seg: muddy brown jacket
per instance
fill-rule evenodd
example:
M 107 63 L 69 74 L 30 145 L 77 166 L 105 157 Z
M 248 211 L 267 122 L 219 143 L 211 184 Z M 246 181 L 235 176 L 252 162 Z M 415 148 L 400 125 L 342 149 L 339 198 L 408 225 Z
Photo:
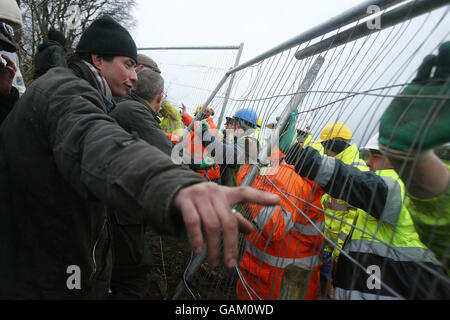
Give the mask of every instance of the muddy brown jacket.
M 0 299 L 36 299 L 105 298 L 108 290 L 111 271 L 111 243 L 105 206 L 118 209 L 123 212 L 122 219 L 131 223 L 147 219 L 154 229 L 162 233 L 177 234 L 184 229 L 180 213 L 171 207 L 173 197 L 181 187 L 204 181 L 201 177 L 190 171 L 177 166 L 162 152 L 123 130 L 106 112 L 106 107 L 100 94 L 90 83 L 76 76 L 68 68 L 53 68 L 33 83 L 19 100 L 0 130 Z

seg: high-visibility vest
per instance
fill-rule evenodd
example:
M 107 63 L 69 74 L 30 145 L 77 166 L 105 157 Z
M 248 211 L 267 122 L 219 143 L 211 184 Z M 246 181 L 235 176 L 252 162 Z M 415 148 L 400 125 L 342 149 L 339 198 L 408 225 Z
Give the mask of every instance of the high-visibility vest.
M 323 191 L 309 180 L 301 177 L 295 173 L 294 167 L 283 162 L 278 167 L 272 167 L 263 175 L 258 175 L 252 184 L 253 188 L 280 195 L 280 204 L 276 206 L 269 206 L 263 207 L 256 204 L 247 205 L 246 210 L 257 230 L 245 238 L 245 251 L 240 262 L 239 267 L 245 282 L 238 280 L 237 289 L 237 296 L 241 299 L 278 299 L 285 268 L 294 263 L 300 263 L 310 267 L 311 271 L 309 283 L 307 287 L 305 299 L 317 299 L 318 293 L 320 273 L 319 268 L 321 263 L 320 254 L 323 238 L 319 231 L 323 231 L 324 223 L 324 215 L 321 209 L 320 199 Z M 242 181 L 250 166 L 246 166 L 238 172 L 238 186 Z
M 177 110 L 175 108 L 172 104 L 164 101 L 161 107 L 166 111 L 167 115 L 161 119 L 160 127 L 167 133 L 170 134 L 174 134 L 177 136 L 183 136 L 184 130 L 185 128 L 181 118 L 181 113 Z
M 340 249 L 351 229 L 351 225 L 346 224 L 341 221 L 341 219 L 351 224 L 356 216 L 358 211 L 362 211 L 363 210 L 352 207 L 343 200 L 332 198 L 330 195 L 326 194 L 322 197 L 322 203 L 324 210 L 332 215 L 326 214 L 325 219 L 326 222 L 325 227 L 325 236 L 332 240 Z M 334 157 L 348 165 L 352 165 L 362 171 L 370 171 L 366 165 L 359 157 L 359 152 L 356 144 L 352 144 L 342 152 Z M 325 250 L 331 252 L 335 250 L 334 245 L 327 243 Z M 339 256 L 337 248 L 334 257 Z
M 199 125 L 201 125 L 201 121 L 197 121 L 194 125 L 194 127 L 189 133 L 183 141 L 184 145 L 184 149 L 187 157 L 191 159 L 196 163 L 200 164 L 202 159 L 208 154 L 207 149 L 203 146 L 201 138 L 196 135 L 195 132 Z M 205 172 L 205 170 L 198 170 L 197 173 L 202 176 L 207 178 L 209 180 L 215 180 L 220 178 L 220 167 L 217 163 L 214 168 L 213 166 Z M 214 134 L 217 128 L 214 123 L 212 117 L 205 120 L 208 124 L 210 129 Z M 183 117 L 183 121 L 187 127 L 194 119 L 186 113 Z
M 338 260 L 334 283 L 335 287 L 334 295 L 336 299 L 398 299 L 394 295 L 386 290 L 384 286 L 388 286 L 404 298 L 408 299 L 410 294 L 417 292 L 422 297 L 426 296 L 428 290 L 434 290 L 439 299 L 449 295 L 449 287 L 442 289 L 432 288 L 432 284 L 435 279 L 434 275 L 430 275 L 416 263 L 420 262 L 444 275 L 442 266 L 434 255 L 420 239 L 410 214 L 403 202 L 405 194 L 405 188 L 397 173 L 392 169 L 375 171 L 375 173 L 383 178 L 389 189 L 385 208 L 380 220 L 363 211 L 359 212 L 355 223 L 356 227 L 352 232 L 349 239 L 345 244 L 343 250 L 368 270 L 362 270 L 351 261 L 341 254 Z M 369 280 L 372 272 L 382 279 L 380 284 L 375 278 Z M 366 233 L 357 229 L 363 229 Z
M 168 138 L 170 139 L 173 145 L 176 145 L 179 141 L 181 137 L 171 133 L 167 133 Z
M 450 276 L 450 250 L 447 249 L 450 245 L 450 187 L 445 192 L 435 197 L 427 199 L 420 199 L 408 194 L 405 201 L 405 205 L 410 213 L 417 231 L 421 239 L 433 252 L 440 261 L 446 261 L 446 266 L 447 272 Z M 450 171 L 450 165 L 446 166 Z
M 313 140 L 311 135 L 309 134 L 303 143 L 301 143 L 301 145 L 304 149 L 305 148 L 308 146 L 310 146 L 318 151 L 322 155 L 324 155 L 324 148 L 320 142 Z
M 261 134 L 261 129 L 259 128 L 255 128 L 254 132 L 251 136 L 257 140 L 259 144 L 259 148 L 261 149 L 266 143 L 265 139 L 264 138 Z

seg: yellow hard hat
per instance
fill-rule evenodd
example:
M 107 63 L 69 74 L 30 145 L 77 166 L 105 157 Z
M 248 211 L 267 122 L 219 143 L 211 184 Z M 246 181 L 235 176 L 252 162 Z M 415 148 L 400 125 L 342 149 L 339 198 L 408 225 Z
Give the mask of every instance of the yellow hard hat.
M 331 140 L 335 138 L 339 138 L 347 140 L 353 140 L 352 132 L 351 131 L 349 127 L 343 123 L 330 123 L 326 125 L 322 131 L 320 138 L 321 141 Z
M 257 127 L 261 128 L 262 124 L 262 119 L 259 117 L 258 116 L 257 123 Z
M 208 116 L 213 116 L 214 114 L 214 110 L 211 108 L 207 106 L 204 111 L 203 113 Z M 198 113 L 203 106 L 203 104 L 202 104 L 198 106 L 195 111 L 194 114 L 195 116 Z

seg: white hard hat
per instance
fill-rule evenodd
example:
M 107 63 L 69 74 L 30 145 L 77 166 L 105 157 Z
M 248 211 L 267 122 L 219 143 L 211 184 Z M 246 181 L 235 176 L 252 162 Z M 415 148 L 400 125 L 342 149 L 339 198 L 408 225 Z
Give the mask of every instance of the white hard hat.
M 378 140 L 379 134 L 377 133 L 368 141 L 365 147 L 365 149 L 379 150 Z
M 22 25 L 22 16 L 16 0 L 1 0 L 0 3 L 0 22 L 4 22 L 11 25 L 15 27 L 21 27 Z

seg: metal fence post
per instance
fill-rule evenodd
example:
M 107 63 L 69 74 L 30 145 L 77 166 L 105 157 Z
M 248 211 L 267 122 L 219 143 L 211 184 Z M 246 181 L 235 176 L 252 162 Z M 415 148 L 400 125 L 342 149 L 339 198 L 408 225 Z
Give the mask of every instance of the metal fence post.
M 225 111 L 229 97 L 233 84 L 235 76 L 234 72 L 231 76 L 227 90 L 225 96 L 224 101 L 219 118 L 217 126 L 217 128 L 221 128 L 222 123 Z M 244 45 L 244 43 L 241 43 L 237 54 L 235 62 L 234 67 L 237 67 L 239 64 Z

